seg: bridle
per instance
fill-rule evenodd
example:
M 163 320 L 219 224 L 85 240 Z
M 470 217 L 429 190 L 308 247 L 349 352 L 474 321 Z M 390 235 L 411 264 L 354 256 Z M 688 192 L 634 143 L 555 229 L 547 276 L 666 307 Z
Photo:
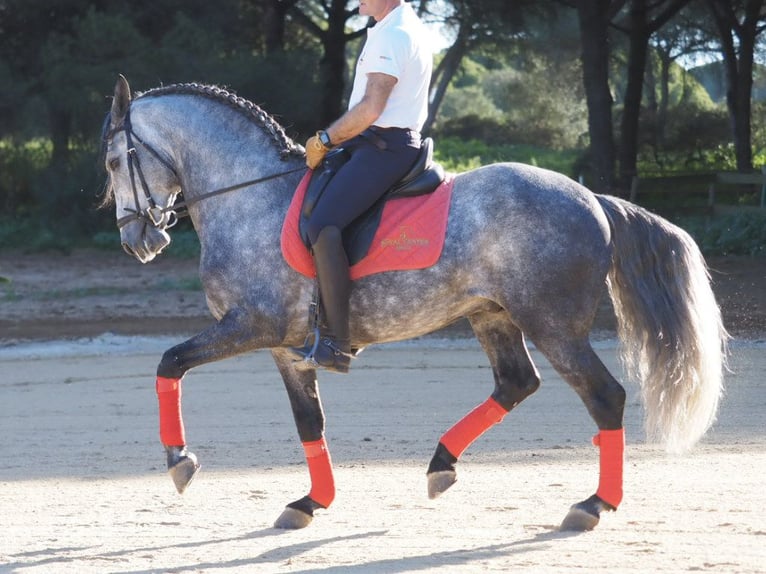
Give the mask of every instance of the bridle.
M 157 204 L 152 195 L 143 172 L 134 142 L 134 140 L 150 153 L 180 181 L 174 166 L 155 149 L 136 134 L 132 127 L 130 115 L 129 107 L 122 124 L 109 132 L 107 138 L 111 138 L 120 131 L 124 131 L 126 136 L 128 170 L 136 209 L 127 208 L 129 215 L 118 218 L 116 224 L 120 229 L 132 221 L 144 221 L 159 230 L 163 231 L 172 227 L 177 223 L 179 219 L 189 215 L 188 207 L 204 199 L 229 192 L 305 170 L 305 166 L 276 173 L 211 191 L 176 203 L 171 198 L 171 203 L 164 207 Z M 136 183 L 136 173 L 148 207 L 142 208 L 140 203 L 138 187 Z

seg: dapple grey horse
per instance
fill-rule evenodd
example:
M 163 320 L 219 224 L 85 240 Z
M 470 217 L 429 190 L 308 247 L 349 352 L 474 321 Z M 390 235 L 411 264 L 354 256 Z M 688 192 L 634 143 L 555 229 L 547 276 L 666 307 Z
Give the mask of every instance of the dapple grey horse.
M 495 378 L 491 396 L 442 435 L 427 471 L 429 497 L 436 497 L 455 482 L 458 456 L 478 437 L 538 388 L 541 380 L 525 345 L 530 340 L 581 399 L 599 431 L 593 442 L 600 447 L 599 487 L 596 493 L 570 507 L 561 528 L 583 530 L 595 527 L 602 511 L 615 509 L 622 499 L 624 390 L 595 353 L 588 338 L 602 295 L 608 291 L 616 313 L 623 362 L 641 386 L 648 435 L 675 451 L 690 448 L 713 423 L 723 387 L 728 338 L 710 284 L 708 269 L 695 243 L 683 230 L 640 207 L 614 197 L 595 194 L 561 174 L 522 164 L 500 163 L 455 175 L 442 256 L 427 269 L 379 273 L 355 280 L 351 296 L 351 333 L 354 348 L 422 336 L 466 317 L 488 357 Z M 169 472 L 181 493 L 200 469 L 196 456 L 187 449 L 181 415 L 181 381 L 192 368 L 257 349 L 270 349 L 283 380 L 310 470 L 311 492 L 287 506 L 275 523 L 280 528 L 301 528 L 310 523 L 316 509 L 329 507 L 335 494 L 331 462 L 324 435 L 325 420 L 314 370 L 294 361 L 287 349 L 302 343 L 308 330 L 307 310 L 314 296 L 313 281 L 290 268 L 280 251 L 280 231 L 296 186 L 305 172 L 303 148 L 287 137 L 283 128 L 258 106 L 219 87 L 195 84 L 169 85 L 132 97 L 127 81 L 120 75 L 103 131 L 103 151 L 107 177 L 105 204 L 114 201 L 123 248 L 144 264 L 150 261 L 170 243 L 168 230 L 183 204 L 201 243 L 200 275 L 214 324 L 163 354 L 157 372 L 161 440 L 166 449 Z

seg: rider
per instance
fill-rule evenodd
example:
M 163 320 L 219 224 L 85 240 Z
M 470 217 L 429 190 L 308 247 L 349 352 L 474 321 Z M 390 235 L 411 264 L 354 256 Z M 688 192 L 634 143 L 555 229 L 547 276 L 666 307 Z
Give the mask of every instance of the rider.
M 327 327 L 323 332 L 315 353 L 311 355 L 311 344 L 293 350 L 312 365 L 343 373 L 348 372 L 350 360 L 349 299 L 351 288 L 349 265 L 342 241 L 342 230 L 372 205 L 411 168 L 418 155 L 421 143 L 419 132 L 426 119 L 433 56 L 426 31 L 412 7 L 403 0 L 360 0 L 359 14 L 373 18 L 377 22 L 368 30 L 366 43 L 358 60 L 348 110 L 327 128 L 316 133 L 306 143 L 306 163 L 310 169 L 316 168 L 330 149 L 342 143 L 351 159 L 339 169 L 324 191 L 320 201 L 313 210 L 307 225 Z

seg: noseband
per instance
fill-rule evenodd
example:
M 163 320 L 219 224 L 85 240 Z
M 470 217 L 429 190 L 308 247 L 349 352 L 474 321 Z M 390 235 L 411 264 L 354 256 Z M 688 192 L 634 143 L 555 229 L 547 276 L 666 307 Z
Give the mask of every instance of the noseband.
M 109 137 L 121 131 L 125 132 L 126 136 L 128 168 L 135 205 L 135 209 L 126 209 L 130 214 L 117 219 L 116 224 L 120 229 L 130 222 L 137 220 L 142 220 L 162 231 L 173 227 L 180 218 L 188 216 L 188 207 L 200 200 L 246 187 L 290 174 L 305 170 L 303 166 L 208 192 L 201 195 L 162 207 L 155 202 L 145 178 L 134 144 L 134 140 L 150 153 L 180 181 L 174 166 L 155 149 L 136 134 L 132 127 L 129 108 L 121 125 L 110 132 Z M 144 197 L 147 203 L 147 207 L 141 208 L 138 189 L 136 182 L 137 173 Z

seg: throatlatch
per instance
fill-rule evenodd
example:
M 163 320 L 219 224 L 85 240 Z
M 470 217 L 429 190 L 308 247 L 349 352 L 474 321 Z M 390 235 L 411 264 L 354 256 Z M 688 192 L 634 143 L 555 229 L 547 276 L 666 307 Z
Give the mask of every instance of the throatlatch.
M 600 430 L 598 434 L 593 437 L 593 444 L 600 448 L 600 472 L 599 485 L 596 495 L 615 509 L 621 502 L 623 495 L 623 478 L 625 435 L 624 428 L 613 430 Z

